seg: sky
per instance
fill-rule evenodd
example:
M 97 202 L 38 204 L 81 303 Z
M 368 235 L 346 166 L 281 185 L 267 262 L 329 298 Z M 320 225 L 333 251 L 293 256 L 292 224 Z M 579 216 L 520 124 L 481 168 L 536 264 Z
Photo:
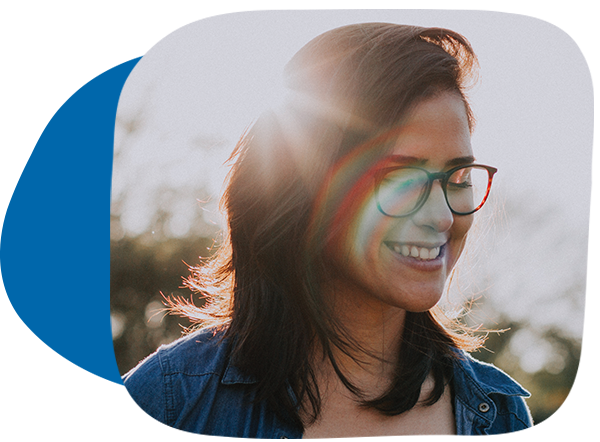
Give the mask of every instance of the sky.
M 122 166 L 132 180 L 139 182 L 136 171 L 145 166 L 145 161 L 168 162 L 178 169 L 170 174 L 170 181 L 199 172 L 208 177 L 213 194 L 220 192 L 219 175 L 213 176 L 247 125 L 281 95 L 280 74 L 284 65 L 295 52 L 312 38 L 329 29 L 353 22 L 380 21 L 446 27 L 460 32 L 470 40 L 478 55 L 481 67 L 479 84 L 469 93 L 478 122 L 473 140 L 474 149 L 479 160 L 497 166 L 499 170 L 494 187 L 528 201 L 544 200 L 554 205 L 582 229 L 586 228 L 589 208 L 593 117 L 591 79 L 585 60 L 574 41 L 558 28 L 541 20 L 512 14 L 488 12 L 440 11 L 272 11 L 228 14 L 193 23 L 170 34 L 149 50 L 130 76 L 121 97 L 118 113 L 126 119 L 142 111 L 147 128 L 142 139 L 121 143 L 117 131 L 116 152 L 123 146 L 132 152 Z M 187 165 L 173 163 L 174 159 L 193 151 L 193 142 L 206 137 L 224 141 L 225 145 L 210 157 L 188 159 Z M 169 173 L 146 174 L 158 185 Z M 116 194 L 127 184 L 125 176 L 114 183 Z

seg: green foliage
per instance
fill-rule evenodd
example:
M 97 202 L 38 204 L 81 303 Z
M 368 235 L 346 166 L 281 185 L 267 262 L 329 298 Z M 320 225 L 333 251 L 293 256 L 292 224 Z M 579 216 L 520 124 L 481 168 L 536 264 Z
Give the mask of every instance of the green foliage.
M 122 375 L 135 366 L 138 362 L 153 352 L 162 344 L 171 342 L 181 336 L 182 328 L 191 325 L 183 318 L 168 316 L 164 310 L 163 297 L 182 296 L 189 299 L 192 293 L 182 286 L 182 278 L 189 276 L 188 265 L 198 265 L 200 252 L 206 256 L 210 254 L 212 240 L 201 238 L 169 239 L 157 242 L 150 241 L 147 235 L 135 239 L 127 238 L 111 242 L 111 317 L 113 328 L 113 341 L 117 363 Z
M 552 328 L 543 333 L 536 345 L 540 346 L 546 344 L 551 351 L 551 356 L 543 367 L 538 371 L 530 372 L 523 369 L 520 359 L 528 355 L 516 354 L 510 341 L 519 339 L 518 331 L 526 329 L 529 324 L 525 323 L 512 322 L 504 318 L 498 325 L 498 329 L 505 329 L 505 333 L 493 333 L 489 335 L 484 349 L 472 355 L 478 359 L 495 365 L 511 375 L 532 394 L 527 401 L 535 424 L 538 424 L 550 417 L 563 403 L 568 395 L 575 379 L 579 363 L 581 347 L 578 341 L 565 336 L 560 329 Z

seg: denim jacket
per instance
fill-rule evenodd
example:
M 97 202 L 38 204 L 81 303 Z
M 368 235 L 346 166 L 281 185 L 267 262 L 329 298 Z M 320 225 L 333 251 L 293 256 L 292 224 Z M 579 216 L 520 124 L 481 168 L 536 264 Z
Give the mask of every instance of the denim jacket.
M 163 423 L 182 430 L 209 435 L 258 438 L 302 438 L 303 430 L 279 419 L 274 411 L 263 402 L 254 402 L 254 380 L 237 369 L 228 360 L 227 342 L 209 331 L 201 331 L 189 335 L 159 349 L 123 377 L 125 387 L 135 401 L 146 413 Z M 494 434 L 516 431 L 532 426 L 531 416 L 523 398 L 530 394 L 507 375 L 495 367 L 475 360 L 462 351 L 461 357 L 456 361 L 453 380 L 456 427 L 458 434 Z

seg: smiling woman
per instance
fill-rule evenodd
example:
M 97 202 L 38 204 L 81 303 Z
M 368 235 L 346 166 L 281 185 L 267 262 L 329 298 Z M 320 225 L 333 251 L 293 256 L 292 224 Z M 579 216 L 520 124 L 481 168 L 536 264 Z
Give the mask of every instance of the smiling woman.
M 477 61 L 465 37 L 445 29 L 370 23 L 336 28 L 312 40 L 294 56 L 285 69 L 289 93 L 277 110 L 266 112 L 240 140 L 232 156 L 233 165 L 222 204 L 228 219 L 227 239 L 214 259 L 194 269 L 186 284 L 207 299 L 202 309 L 190 303 L 172 303 L 173 312 L 185 314 L 199 323 L 198 330 L 153 354 L 124 377 L 125 386 L 140 406 L 159 421 L 184 430 L 213 435 L 268 438 L 335 437 L 411 434 L 493 434 L 519 430 L 532 425 L 523 397 L 529 394 L 499 369 L 476 362 L 464 352 L 481 346 L 481 339 L 445 318 L 438 306 L 447 279 L 461 253 L 475 213 L 485 203 L 496 168 L 475 163 L 470 140 L 474 119 L 464 93 Z

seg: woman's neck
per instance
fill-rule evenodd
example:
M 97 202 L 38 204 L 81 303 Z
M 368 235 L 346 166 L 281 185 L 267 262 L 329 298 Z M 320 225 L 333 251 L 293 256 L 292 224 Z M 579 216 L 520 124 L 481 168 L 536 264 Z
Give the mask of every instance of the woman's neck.
M 351 345 L 347 353 L 338 348 L 332 348 L 333 355 L 339 367 L 348 380 L 361 390 L 377 396 L 387 389 L 393 377 L 397 363 L 397 357 L 400 347 L 404 325 L 406 311 L 386 304 L 375 298 L 366 295 L 357 288 L 342 284 L 338 284 L 332 288 L 329 299 L 334 301 L 333 307 L 337 318 L 348 335 Z M 333 375 L 333 366 L 326 371 Z M 330 366 L 329 360 L 323 362 Z

